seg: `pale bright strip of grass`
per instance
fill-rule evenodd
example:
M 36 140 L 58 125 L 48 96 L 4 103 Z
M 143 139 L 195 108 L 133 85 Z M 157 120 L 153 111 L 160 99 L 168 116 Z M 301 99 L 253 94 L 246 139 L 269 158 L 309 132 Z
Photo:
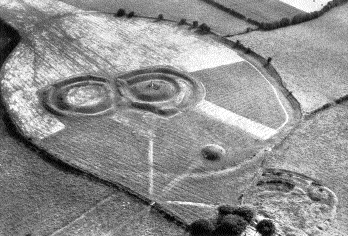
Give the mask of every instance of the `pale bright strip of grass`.
M 211 118 L 215 119 L 228 125 L 236 127 L 254 136 L 259 139 L 265 140 L 268 139 L 277 133 L 277 130 L 271 128 L 249 119 L 245 117 L 239 115 L 231 111 L 227 110 L 208 101 L 204 101 L 197 105 L 196 110 L 206 115 Z

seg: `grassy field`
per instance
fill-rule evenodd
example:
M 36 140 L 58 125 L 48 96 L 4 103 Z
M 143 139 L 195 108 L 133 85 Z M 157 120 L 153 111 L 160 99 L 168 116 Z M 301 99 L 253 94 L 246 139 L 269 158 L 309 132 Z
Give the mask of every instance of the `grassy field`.
M 287 87 L 300 102 L 302 109 L 305 113 L 310 113 L 333 101 L 346 95 L 348 91 L 348 81 L 347 83 L 348 71 L 346 65 L 348 61 L 347 52 L 348 45 L 347 44 L 348 31 L 347 22 L 347 13 L 348 5 L 345 4 L 331 11 L 318 19 L 298 25 L 281 29 L 274 32 L 255 32 L 245 35 L 232 38 L 237 41 L 237 39 L 257 52 L 265 57 L 269 56 L 273 58 L 272 63 L 279 73 Z
M 305 123 L 301 124 L 297 130 L 273 153 L 266 158 L 265 167 L 274 167 L 286 169 L 307 175 L 311 177 L 319 180 L 336 194 L 338 198 L 338 202 L 336 218 L 337 222 L 330 226 L 327 232 L 323 232 L 322 235 L 345 235 L 348 230 L 347 217 L 348 205 L 347 192 L 348 194 L 347 177 L 347 151 L 348 135 L 347 131 L 348 107 L 348 103 L 344 103 L 335 107 L 319 113 L 310 119 Z M 298 217 L 294 222 L 300 220 Z
M 220 33 L 225 34 L 233 34 L 243 32 L 249 27 L 253 28 L 254 26 L 242 20 L 238 19 L 207 4 L 198 0 L 186 0 L 182 1 L 168 0 L 164 1 L 160 0 L 148 0 L 144 1 L 130 0 L 116 0 L 112 1 L 104 0 L 93 1 L 91 0 L 87 1 L 75 0 L 63 0 L 67 3 L 87 10 L 95 10 L 109 12 L 116 12 L 119 8 L 123 8 L 127 10 L 127 12 L 134 11 L 140 15 L 156 17 L 159 14 L 163 14 L 166 19 L 178 21 L 182 18 L 184 18 L 191 22 L 196 21 L 207 24 Z
M 285 17 L 290 19 L 297 14 L 304 12 L 292 6 L 277 0 L 251 0 L 247 1 L 239 0 L 216 0 L 214 1 L 234 10 L 244 15 L 248 18 L 261 22 L 270 22 L 280 20 Z
M 23 135 L 55 158 L 75 167 L 121 186 L 138 196 L 150 201 L 157 201 L 167 207 L 166 201 L 196 201 L 210 204 L 225 203 L 238 203 L 238 199 L 257 172 L 260 160 L 258 153 L 267 146 L 273 145 L 273 139 L 265 140 L 244 131 L 252 128 L 258 132 L 256 122 L 273 131 L 284 122 L 284 115 L 271 86 L 259 73 L 234 51 L 221 44 L 214 36 L 198 34 L 188 26 L 180 26 L 166 22 L 155 22 L 150 19 L 132 18 L 115 18 L 110 15 L 96 13 L 67 14 L 30 28 L 40 17 L 35 15 L 29 17 L 24 12 L 21 16 L 6 15 L 22 21 L 18 25 L 25 34 L 25 41 L 19 46 L 3 69 L 2 92 L 9 112 Z M 60 80 L 83 74 L 93 74 L 111 79 L 123 73 L 144 67 L 169 65 L 192 75 L 206 86 L 208 101 L 202 101 L 203 105 L 168 119 L 133 108 L 116 110 L 114 116 L 82 117 L 56 116 L 47 111 L 42 105 L 39 95 L 43 88 Z M 226 154 L 221 160 L 209 164 L 202 158 L 201 149 L 208 144 L 218 144 L 226 150 Z M 237 117 L 234 122 L 244 123 L 239 116 L 245 115 L 252 127 L 243 124 L 238 126 L 215 112 L 222 110 L 230 117 Z M 188 215 L 189 211 L 181 213 L 185 221 L 190 222 L 196 217 L 201 216 L 205 211 L 193 209 L 192 214 Z M 179 213 L 182 207 L 175 208 L 171 206 L 171 210 Z M 27 23 L 23 19 L 35 19 Z M 207 111 L 207 107 L 213 107 L 212 111 Z
M 109 195 L 118 191 L 105 185 L 63 166 L 58 167 L 56 163 L 45 160 L 36 152 L 32 151 L 16 138 L 13 134 L 13 127 L 8 126 L 8 117 L 4 113 L 4 108 L 2 103 L 0 106 L 0 143 L 1 147 L 0 156 L 0 183 L 1 187 L 0 194 L 2 201 L 0 205 L 0 209 L 2 213 L 0 217 L 0 234 L 3 235 L 44 235 L 49 234 L 68 223 L 98 202 Z M 6 43 L 11 39 L 1 34 L 0 39 L 0 65 L 2 65 L 7 55 Z
M 194 72 L 193 75 L 201 79 L 206 88 L 207 94 L 205 99 L 228 110 L 232 111 L 250 119 L 266 125 L 275 129 L 279 127 L 285 120 L 285 115 L 272 89 L 264 77 L 247 62 L 241 62 L 215 68 Z

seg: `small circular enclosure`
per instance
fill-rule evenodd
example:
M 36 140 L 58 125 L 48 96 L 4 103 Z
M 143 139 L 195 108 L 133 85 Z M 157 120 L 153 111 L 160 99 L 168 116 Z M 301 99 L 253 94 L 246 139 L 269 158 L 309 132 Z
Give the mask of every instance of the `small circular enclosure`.
M 150 112 L 163 116 L 171 116 L 195 106 L 197 104 L 205 97 L 205 90 L 203 84 L 194 78 L 182 72 L 170 67 L 162 66 L 137 70 L 126 73 L 117 77 L 115 82 L 115 86 L 119 91 L 120 94 L 128 99 L 131 103 L 132 108 Z
M 76 77 L 61 81 L 58 82 L 46 88 L 42 93 L 43 106 L 48 110 L 54 113 L 57 113 L 61 115 L 98 115 L 103 114 L 109 111 L 113 108 L 113 94 L 107 79 L 87 75 L 87 76 Z
M 226 153 L 225 149 L 222 147 L 218 145 L 214 144 L 209 144 L 202 148 L 201 153 L 201 154 L 203 158 L 211 161 L 215 161 L 220 160 L 225 157 Z

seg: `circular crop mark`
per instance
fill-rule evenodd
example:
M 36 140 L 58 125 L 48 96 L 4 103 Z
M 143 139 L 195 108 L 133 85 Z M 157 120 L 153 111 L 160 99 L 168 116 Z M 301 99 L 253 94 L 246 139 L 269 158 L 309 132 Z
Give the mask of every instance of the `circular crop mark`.
M 169 67 L 157 67 L 151 68 L 143 69 L 124 74 L 120 76 L 116 79 L 116 86 L 120 94 L 130 100 L 130 103 L 133 108 L 148 111 L 163 116 L 171 116 L 195 106 L 199 102 L 205 97 L 205 90 L 203 84 L 194 78 L 188 75 Z
M 221 160 L 226 154 L 226 152 L 224 148 L 218 145 L 214 144 L 209 144 L 202 148 L 201 153 L 202 157 L 208 160 L 213 161 Z
M 43 91 L 42 96 L 43 104 L 45 108 L 54 113 L 57 113 L 61 115 L 98 115 L 103 114 L 113 108 L 113 95 L 106 79 L 92 76 L 83 76 L 81 77 L 76 77 L 58 82 L 48 87 Z

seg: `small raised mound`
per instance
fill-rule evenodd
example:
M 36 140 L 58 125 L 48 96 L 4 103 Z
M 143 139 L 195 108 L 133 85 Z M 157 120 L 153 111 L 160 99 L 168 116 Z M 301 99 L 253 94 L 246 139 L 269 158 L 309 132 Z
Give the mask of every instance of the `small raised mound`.
M 201 153 L 201 154 L 203 158 L 211 161 L 215 161 L 220 160 L 225 157 L 226 153 L 225 149 L 222 147 L 218 145 L 214 144 L 209 144 L 202 148 Z
M 87 75 L 87 76 L 76 77 L 61 81 L 49 86 L 42 91 L 42 101 L 45 108 L 51 112 L 60 115 L 98 115 L 103 114 L 113 108 L 113 95 L 106 79 Z

